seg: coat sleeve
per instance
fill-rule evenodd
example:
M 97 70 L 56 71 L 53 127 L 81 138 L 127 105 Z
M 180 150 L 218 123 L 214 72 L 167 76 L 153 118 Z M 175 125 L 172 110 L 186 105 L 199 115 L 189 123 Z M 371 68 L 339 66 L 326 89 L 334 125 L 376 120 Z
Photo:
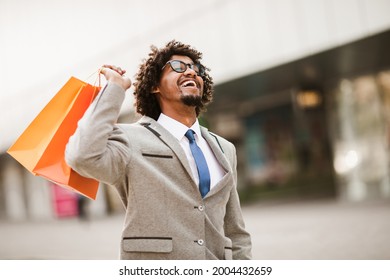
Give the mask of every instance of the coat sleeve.
M 251 259 L 252 255 L 251 251 L 252 247 L 250 234 L 245 230 L 245 225 L 241 209 L 240 202 L 237 190 L 237 160 L 234 146 L 232 144 L 233 148 L 233 162 L 232 167 L 234 176 L 235 186 L 231 189 L 230 197 L 226 206 L 225 223 L 225 232 L 226 236 L 232 240 L 233 259 Z
M 79 122 L 75 134 L 70 138 L 65 151 L 65 159 L 68 165 L 81 175 L 87 177 L 93 178 L 99 181 L 112 185 L 125 174 L 125 170 L 129 160 L 129 142 L 125 134 L 116 124 L 125 94 L 125 90 L 115 84 L 108 83 L 101 91 Z

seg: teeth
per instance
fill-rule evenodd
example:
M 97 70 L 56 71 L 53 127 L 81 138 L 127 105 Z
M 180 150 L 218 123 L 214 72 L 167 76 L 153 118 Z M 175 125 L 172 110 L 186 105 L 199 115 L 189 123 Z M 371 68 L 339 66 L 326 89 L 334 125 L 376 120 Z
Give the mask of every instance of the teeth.
M 187 81 L 183 83 L 182 86 L 185 87 L 192 86 L 196 86 L 196 83 L 193 81 Z

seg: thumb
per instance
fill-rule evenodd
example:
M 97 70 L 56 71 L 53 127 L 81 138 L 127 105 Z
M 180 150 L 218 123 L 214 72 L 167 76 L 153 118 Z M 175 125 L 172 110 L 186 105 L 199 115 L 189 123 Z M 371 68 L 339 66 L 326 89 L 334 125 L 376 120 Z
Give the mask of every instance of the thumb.
M 113 69 L 113 66 L 109 66 L 103 65 L 98 72 L 104 75 L 105 79 L 109 82 L 115 83 L 121 86 L 126 90 L 131 87 L 132 84 L 130 79 L 127 77 L 120 74 L 126 72 L 126 71 L 119 68 L 117 68 Z M 119 73 L 120 70 L 121 73 Z
M 98 73 L 101 74 L 105 75 L 106 71 L 106 69 L 103 65 L 101 68 L 100 66 Z

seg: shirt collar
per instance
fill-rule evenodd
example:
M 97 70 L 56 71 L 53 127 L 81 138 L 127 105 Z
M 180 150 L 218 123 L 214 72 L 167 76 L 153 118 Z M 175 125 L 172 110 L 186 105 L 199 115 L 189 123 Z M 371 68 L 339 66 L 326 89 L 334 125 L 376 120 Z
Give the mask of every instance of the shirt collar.
M 168 116 L 162 113 L 161 113 L 157 121 L 157 122 L 172 134 L 179 141 L 181 141 L 188 129 L 192 129 L 195 133 L 195 137 L 200 137 L 201 135 L 200 125 L 199 124 L 198 119 L 196 119 L 195 123 L 189 128 L 183 124 Z

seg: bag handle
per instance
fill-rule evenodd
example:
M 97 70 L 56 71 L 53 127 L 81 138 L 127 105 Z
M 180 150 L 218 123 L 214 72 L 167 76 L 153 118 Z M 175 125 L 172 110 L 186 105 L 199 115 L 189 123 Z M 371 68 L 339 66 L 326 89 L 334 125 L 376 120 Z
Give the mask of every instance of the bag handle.
M 92 93 L 91 102 L 89 103 L 93 103 L 92 102 L 97 95 L 99 90 L 101 89 L 101 73 L 102 67 L 99 68 L 99 69 L 95 71 L 84 80 L 88 82 L 89 78 L 90 80 L 92 76 L 96 75 L 96 76 L 95 80 L 93 84 L 90 84 L 93 86 L 94 90 L 93 95 Z
M 100 76 L 102 68 L 101 66 L 99 69 L 95 71 L 86 78 L 86 81 L 88 81 L 92 76 L 96 75 L 96 78 L 93 84 L 92 84 L 95 88 L 97 83 L 98 83 L 98 85 L 99 89 L 101 86 L 101 78 Z

